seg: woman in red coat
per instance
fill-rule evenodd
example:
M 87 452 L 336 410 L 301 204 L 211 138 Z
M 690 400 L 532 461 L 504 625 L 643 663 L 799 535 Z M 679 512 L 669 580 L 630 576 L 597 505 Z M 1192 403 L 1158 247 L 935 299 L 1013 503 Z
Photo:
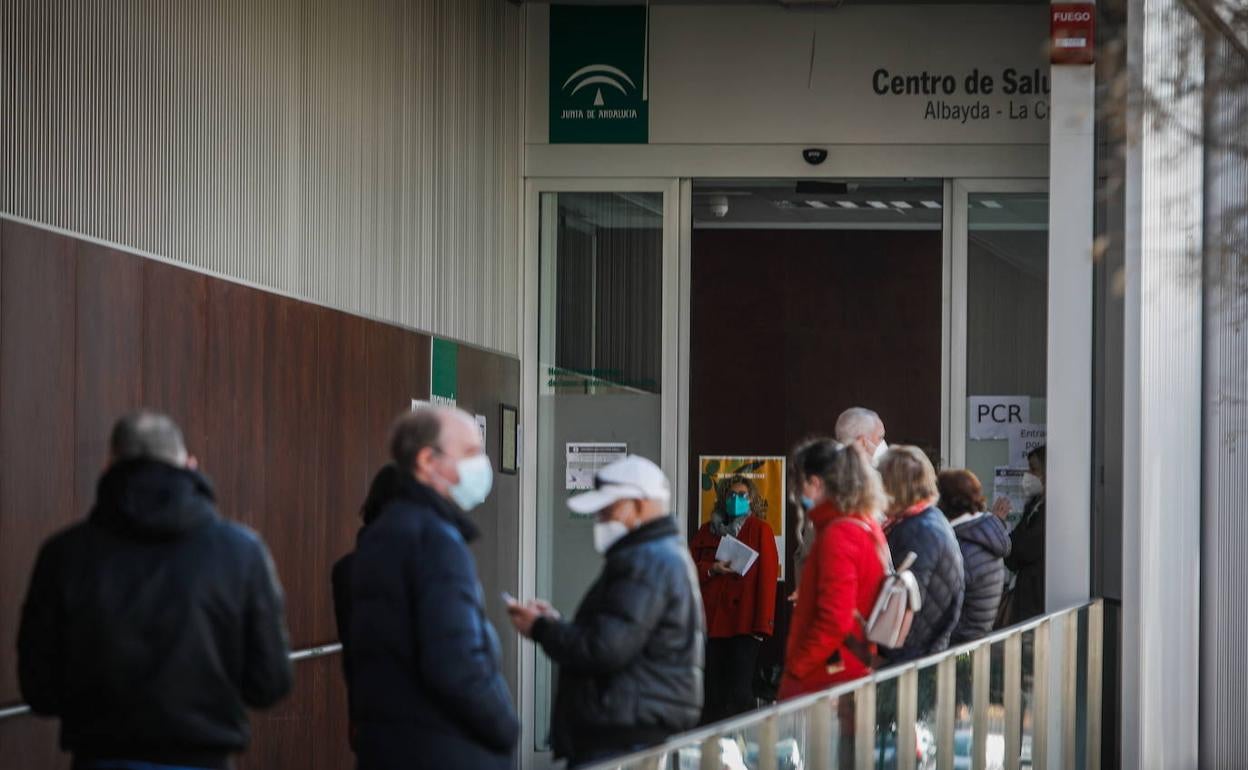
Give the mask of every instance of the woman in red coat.
M 773 531 L 764 518 L 757 489 L 750 479 L 735 475 L 719 488 L 720 494 L 710 521 L 694 535 L 690 547 L 697 567 L 706 615 L 707 635 L 703 723 L 719 721 L 753 709 L 757 705 L 752 686 L 758 652 L 762 639 L 773 634 L 778 571 L 778 552 Z M 733 572 L 727 564 L 716 560 L 717 551 L 724 536 L 733 537 L 760 554 L 743 576 Z
M 822 438 L 798 448 L 793 459 L 794 480 L 815 531 L 815 540 L 801 571 L 798 597 L 790 625 L 784 674 L 779 693 L 781 700 L 812 692 L 866 675 L 875 650 L 865 640 L 858 616 L 869 617 L 885 575 L 879 549 L 888 547 L 875 515 L 885 504 L 880 481 L 860 449 Z

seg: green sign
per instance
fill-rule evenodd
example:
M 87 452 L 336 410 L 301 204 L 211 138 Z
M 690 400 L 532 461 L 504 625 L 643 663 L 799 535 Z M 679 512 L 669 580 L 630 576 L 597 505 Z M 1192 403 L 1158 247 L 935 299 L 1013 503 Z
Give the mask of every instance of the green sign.
M 431 358 L 431 404 L 455 406 L 457 398 L 458 370 L 458 347 L 457 343 L 434 337 L 432 341 Z
M 648 139 L 648 104 L 645 97 L 646 11 L 645 6 L 583 6 L 551 5 L 550 10 L 550 31 L 549 142 L 554 143 L 646 143 Z

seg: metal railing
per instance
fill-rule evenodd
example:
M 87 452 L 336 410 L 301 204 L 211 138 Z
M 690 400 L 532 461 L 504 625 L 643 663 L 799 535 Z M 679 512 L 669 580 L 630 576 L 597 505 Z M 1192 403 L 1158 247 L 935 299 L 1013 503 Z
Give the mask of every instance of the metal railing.
M 1103 628 L 1103 603 L 1097 600 L 1028 621 L 978 640 L 921 660 L 877 671 L 859 680 L 788 701 L 672 738 L 660 746 L 593 765 L 593 770 L 948 770 L 1005 770 L 1100 767 Z
M 342 645 L 338 643 L 328 643 L 291 652 L 289 657 L 292 662 L 296 662 L 335 654 L 342 651 Z M 31 708 L 25 704 L 17 704 L 0 708 L 0 720 L 31 714 Z

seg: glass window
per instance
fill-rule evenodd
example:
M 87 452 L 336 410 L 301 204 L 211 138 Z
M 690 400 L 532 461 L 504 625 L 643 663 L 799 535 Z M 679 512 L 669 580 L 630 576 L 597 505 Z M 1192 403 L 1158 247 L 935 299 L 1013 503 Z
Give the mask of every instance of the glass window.
M 1007 422 L 1003 430 L 1015 438 L 976 439 L 972 428 L 977 416 L 970 402 L 967 412 L 966 466 L 979 477 L 990 506 L 995 496 L 997 470 L 1001 469 L 1002 490 L 1013 489 L 1015 521 L 1022 511 L 1019 473 L 1027 467 L 1021 444 L 1042 443 L 1046 418 L 1047 354 L 1048 196 L 1042 193 L 973 193 L 968 196 L 967 279 L 967 397 L 1016 397 L 1019 411 L 999 410 Z
M 659 193 L 546 193 L 541 196 L 538 420 L 537 497 L 537 596 L 546 597 L 564 616 L 571 616 L 603 564 L 593 547 L 592 520 L 572 515 L 566 506 L 567 498 L 592 483 L 594 466 L 626 451 L 661 461 L 661 402 L 663 255 L 663 195 Z M 537 650 L 535 715 L 538 751 L 547 749 L 553 674 L 548 659 Z

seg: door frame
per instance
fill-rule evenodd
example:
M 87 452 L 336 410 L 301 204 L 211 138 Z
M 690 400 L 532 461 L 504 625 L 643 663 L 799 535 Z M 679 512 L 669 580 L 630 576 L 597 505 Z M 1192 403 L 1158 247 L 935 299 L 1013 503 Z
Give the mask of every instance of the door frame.
M 662 447 L 661 466 L 672 481 L 675 507 L 689 498 L 690 310 L 692 227 L 692 197 L 694 177 L 534 177 L 525 179 L 523 233 L 522 426 L 519 587 L 523 597 L 535 595 L 537 568 L 537 477 L 534 472 L 537 449 L 541 245 L 541 195 L 551 192 L 647 192 L 663 194 L 663 256 Z M 968 200 L 970 194 L 1048 192 L 1047 178 L 960 178 L 943 179 L 942 260 L 942 356 L 941 455 L 948 467 L 960 467 L 966 460 L 966 388 L 968 297 Z M 526 770 L 551 766 L 551 754 L 534 749 L 537 727 L 534 722 L 537 648 L 517 637 L 518 684 L 517 701 L 522 720 L 521 767 Z M 678 525 L 687 535 L 688 515 L 678 516 Z
M 520 551 L 518 584 L 522 599 L 536 596 L 538 523 L 536 462 L 538 441 L 539 366 L 541 297 L 542 196 L 551 193 L 659 193 L 663 195 L 662 291 L 661 456 L 659 463 L 673 483 L 674 502 L 685 499 L 686 463 L 680 462 L 681 452 L 687 450 L 687 362 L 681 363 L 688 349 L 688 303 L 687 264 L 681 259 L 687 252 L 682 243 L 683 221 L 689 219 L 688 196 L 678 178 L 525 178 L 522 271 L 523 315 L 521 373 L 521 452 Z M 516 698 L 522 725 L 520 764 L 525 769 L 551 766 L 551 754 L 535 749 L 538 728 L 535 724 L 536 655 L 540 654 L 535 645 L 515 637 L 518 687 Z
M 969 195 L 978 194 L 1048 193 L 1049 183 L 1047 178 L 998 179 L 957 178 L 946 181 L 947 236 L 949 273 L 947 277 L 947 290 L 949 294 L 947 327 L 949 339 L 945 378 L 947 386 L 945 434 L 948 438 L 944 456 L 949 467 L 964 467 L 966 457 L 967 405 L 968 263 L 969 233 Z

